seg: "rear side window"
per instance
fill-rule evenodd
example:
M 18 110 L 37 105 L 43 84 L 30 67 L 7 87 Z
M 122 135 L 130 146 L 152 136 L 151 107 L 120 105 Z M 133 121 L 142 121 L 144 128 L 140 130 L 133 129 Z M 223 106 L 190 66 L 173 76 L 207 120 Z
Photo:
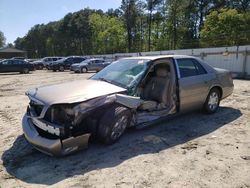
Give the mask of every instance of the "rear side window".
M 189 77 L 194 76 L 205 74 L 207 73 L 205 69 L 204 69 L 200 63 L 193 59 L 178 59 L 177 61 L 180 72 L 181 78 Z
M 8 63 L 10 65 L 14 65 L 18 64 L 18 61 L 16 60 L 9 60 Z
M 79 63 L 83 61 L 85 59 L 77 57 L 76 58 L 75 57 L 73 61 L 75 62 L 73 63 Z
M 16 65 L 23 64 L 23 62 L 19 60 L 16 60 L 12 62 L 14 63 L 12 64 Z
M 197 71 L 199 75 L 203 74 L 207 74 L 207 72 L 203 66 L 198 62 L 195 60 L 193 60 L 195 63 Z
M 105 61 L 101 60 L 96 60 L 95 63 L 103 63 Z

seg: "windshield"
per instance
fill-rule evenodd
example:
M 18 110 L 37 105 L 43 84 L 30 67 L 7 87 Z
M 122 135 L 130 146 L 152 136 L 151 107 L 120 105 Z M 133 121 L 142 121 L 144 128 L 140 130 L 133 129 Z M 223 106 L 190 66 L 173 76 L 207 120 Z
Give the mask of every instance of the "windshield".
M 147 62 L 151 61 L 147 59 L 122 59 L 112 63 L 112 64 L 108 66 L 98 73 L 94 75 L 91 79 L 98 80 L 106 81 L 124 88 L 129 88 L 139 81 L 141 78 L 147 67 Z

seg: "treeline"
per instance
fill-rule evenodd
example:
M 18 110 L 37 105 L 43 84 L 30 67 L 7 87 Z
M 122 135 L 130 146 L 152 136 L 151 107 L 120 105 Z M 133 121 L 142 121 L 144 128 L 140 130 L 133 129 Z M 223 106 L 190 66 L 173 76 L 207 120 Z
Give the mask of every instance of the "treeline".
M 16 47 L 27 51 L 29 57 L 59 56 L 76 55 L 106 54 L 122 52 L 133 52 L 157 50 L 182 49 L 187 48 L 209 47 L 229 45 L 241 45 L 250 43 L 250 0 L 153 0 L 123 0 L 119 9 L 111 9 L 106 12 L 99 10 L 84 9 L 74 13 L 69 13 L 61 20 L 49 23 L 36 25 L 30 29 L 26 36 L 22 38 L 17 38 L 15 42 Z

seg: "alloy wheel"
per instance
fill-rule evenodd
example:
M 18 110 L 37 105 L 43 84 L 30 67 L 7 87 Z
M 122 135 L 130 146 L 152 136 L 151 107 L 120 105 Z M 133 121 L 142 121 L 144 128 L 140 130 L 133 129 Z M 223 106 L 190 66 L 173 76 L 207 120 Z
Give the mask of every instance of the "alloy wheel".
M 219 103 L 219 97 L 217 92 L 212 92 L 209 97 L 208 104 L 209 109 L 212 111 L 213 111 L 218 107 Z

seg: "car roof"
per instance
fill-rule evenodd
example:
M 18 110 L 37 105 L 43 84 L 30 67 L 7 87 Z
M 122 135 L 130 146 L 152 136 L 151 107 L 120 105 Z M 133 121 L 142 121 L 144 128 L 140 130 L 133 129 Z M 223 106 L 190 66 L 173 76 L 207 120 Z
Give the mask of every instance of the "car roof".
M 18 61 L 27 62 L 25 60 L 19 59 L 6 59 L 1 61 Z
M 68 56 L 64 58 L 80 58 L 78 57 L 82 58 L 86 58 L 83 56 Z
M 95 60 L 105 60 L 101 58 L 92 58 L 90 59 L 85 59 L 88 60 L 92 61 Z
M 123 58 L 126 59 L 136 59 L 145 60 L 143 59 L 148 60 L 155 60 L 165 58 L 173 58 L 177 59 L 186 58 L 197 58 L 193 56 L 183 55 L 159 55 L 157 56 L 141 56 L 133 57 Z

